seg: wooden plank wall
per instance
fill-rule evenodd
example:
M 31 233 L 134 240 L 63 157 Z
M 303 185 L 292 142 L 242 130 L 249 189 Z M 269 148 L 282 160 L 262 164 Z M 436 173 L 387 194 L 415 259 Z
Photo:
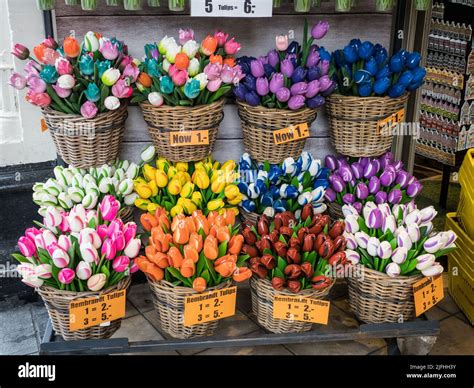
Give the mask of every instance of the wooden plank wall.
M 310 15 L 294 14 L 291 3 L 276 12 L 272 18 L 245 19 L 227 18 L 191 18 L 186 10 L 183 14 L 168 13 L 166 5 L 159 8 L 145 8 L 139 12 L 127 12 L 121 7 L 107 7 L 101 4 L 95 12 L 86 12 L 77 7 L 65 6 L 63 2 L 57 2 L 56 17 L 57 36 L 61 39 L 74 29 L 76 36 L 83 36 L 88 30 L 99 31 L 107 36 L 113 36 L 126 41 L 132 56 L 143 57 L 143 45 L 148 42 L 159 41 L 164 35 L 177 36 L 179 28 L 192 27 L 198 40 L 217 29 L 228 32 L 242 43 L 241 55 L 262 55 L 274 46 L 274 36 L 283 33 L 293 33 L 295 38 L 301 42 L 304 19 L 307 18 L 310 24 L 322 20 L 328 21 L 332 27 L 321 43 L 329 51 L 343 47 L 351 38 L 358 37 L 362 40 L 370 40 L 390 47 L 392 24 L 392 14 L 374 12 L 374 0 L 360 0 L 358 5 L 350 13 L 342 14 L 334 13 L 334 2 L 323 2 L 320 9 L 313 9 Z M 225 108 L 225 117 L 220 127 L 218 138 L 213 156 L 219 160 L 236 159 L 244 152 L 240 122 L 235 105 L 229 103 Z M 130 107 L 124 143 L 122 147 L 122 157 L 137 161 L 141 149 L 150 142 L 145 123 L 138 107 Z M 333 151 L 329 138 L 327 121 L 322 110 L 311 129 L 311 137 L 307 142 L 306 149 L 320 158 Z

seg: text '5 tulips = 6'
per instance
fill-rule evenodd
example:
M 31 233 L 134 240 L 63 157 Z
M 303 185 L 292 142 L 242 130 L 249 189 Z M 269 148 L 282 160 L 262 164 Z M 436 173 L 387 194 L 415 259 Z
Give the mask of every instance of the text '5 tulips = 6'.
M 201 210 L 205 215 L 212 211 L 219 211 L 223 209 L 232 209 L 237 212 L 236 206 L 242 201 L 242 196 L 236 184 L 237 178 L 236 163 L 230 160 L 222 164 L 209 158 L 199 162 L 172 162 L 162 158 L 155 159 L 155 150 L 153 146 L 149 146 L 142 153 L 143 166 L 138 177 L 134 182 L 134 189 L 139 197 L 134 201 L 137 207 L 153 214 L 158 207 L 163 207 L 173 216 L 184 213 L 190 215 L 196 210 Z
M 180 214 L 172 219 L 163 208 L 158 208 L 154 215 L 146 213 L 141 216 L 141 221 L 145 230 L 150 233 L 149 244 L 145 250 L 145 256 L 140 256 L 136 261 L 139 268 L 153 281 L 159 281 L 166 280 L 174 285 L 192 288 L 198 292 L 204 292 L 206 288 L 216 286 L 230 279 L 238 282 L 246 280 L 253 274 L 244 265 L 249 255 L 239 256 L 245 239 L 238 232 L 239 226 L 234 227 L 236 213 L 229 208 L 220 214 L 213 211 L 206 216 L 199 210 L 194 211 L 191 217 Z

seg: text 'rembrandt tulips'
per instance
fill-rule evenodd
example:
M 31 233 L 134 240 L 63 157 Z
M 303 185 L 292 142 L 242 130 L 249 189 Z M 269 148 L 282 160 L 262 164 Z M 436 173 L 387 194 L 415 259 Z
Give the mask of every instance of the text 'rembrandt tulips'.
M 41 228 L 28 228 L 25 233 L 18 241 L 18 246 L 21 254 L 13 254 L 14 258 L 20 262 L 17 269 L 21 276 L 24 283 L 32 287 L 48 286 L 58 289 L 78 292 L 87 291 L 97 291 L 114 285 L 127 276 L 138 269 L 132 260 L 139 254 L 141 244 L 140 239 L 136 237 L 137 225 L 132 222 L 125 224 L 117 217 L 121 204 L 112 196 L 106 195 L 99 206 L 99 210 L 86 210 L 82 204 L 75 205 L 69 212 L 61 211 L 51 206 L 47 208 Z
M 28 88 L 26 99 L 31 104 L 69 114 L 80 114 L 87 119 L 93 118 L 99 113 L 115 110 L 122 106 L 122 101 L 131 97 L 133 90 L 132 86 L 138 78 L 139 70 L 128 53 L 127 45 L 115 38 L 107 38 L 98 33 L 89 31 L 85 36 L 82 44 L 71 36 L 66 37 L 61 47 L 53 38 L 46 39 L 32 50 L 35 56 L 31 58 L 29 49 L 17 43 L 11 53 L 21 60 L 28 60 L 24 69 L 26 76 L 14 72 L 10 78 L 10 85 L 19 90 Z
M 165 280 L 175 285 L 192 288 L 198 292 L 203 292 L 207 288 L 216 286 L 231 279 L 238 282 L 246 280 L 251 277 L 252 272 L 243 265 L 249 256 L 239 256 L 244 240 L 242 235 L 238 234 L 239 226 L 234 226 L 235 220 L 235 212 L 227 210 L 220 214 L 211 211 L 206 217 L 202 212 L 197 210 L 193 212 L 192 216 L 179 215 L 171 219 L 164 209 L 158 209 L 154 215 L 147 213 L 142 214 L 141 221 L 145 230 L 150 232 L 149 243 L 145 250 L 146 256 L 141 256 L 136 259 L 137 266 L 154 281 Z
M 296 293 L 306 289 L 322 290 L 331 285 L 333 281 L 331 273 L 337 274 L 337 270 L 343 270 L 346 263 L 346 255 L 344 251 L 346 247 L 345 239 L 342 235 L 344 230 L 344 221 L 336 221 L 331 226 L 329 216 L 315 213 L 311 204 L 306 204 L 301 211 L 301 219 L 297 220 L 294 214 L 288 211 L 277 214 L 271 223 L 266 215 L 259 216 L 257 225 L 245 225 L 243 230 L 244 242 L 242 252 L 250 257 L 249 266 L 253 273 L 261 279 L 269 278 L 274 289 L 278 290 L 287 289 L 291 292 Z
M 48 207 L 52 206 L 61 210 L 67 211 L 77 204 L 82 204 L 86 210 L 95 209 L 105 196 L 109 194 L 114 196 L 120 203 L 121 205 L 132 206 L 139 194 L 133 193 L 133 181 L 138 176 L 139 168 L 135 163 L 124 160 L 117 160 L 114 164 L 86 169 L 80 169 L 70 166 L 66 168 L 60 166 L 54 167 L 54 174 L 55 178 L 50 178 L 45 183 L 39 182 L 33 186 L 33 201 L 40 206 L 39 213 L 44 217 Z
M 132 101 L 137 102 L 147 101 L 154 106 L 166 105 L 171 106 L 191 106 L 207 104 L 217 101 L 230 92 L 233 85 L 237 85 L 244 76 L 234 57 L 241 47 L 239 43 L 233 38 L 229 39 L 229 34 L 217 30 L 213 35 L 207 35 L 200 44 L 194 38 L 194 33 L 192 29 L 180 29 L 179 34 L 179 43 L 172 37 L 165 36 L 159 43 L 145 45 L 145 59 L 139 66 L 140 72 Z
M 360 264 L 370 269 L 385 273 L 391 277 L 416 275 L 421 273 L 425 276 L 435 276 L 443 273 L 443 267 L 435 260 L 455 249 L 456 234 L 452 231 L 432 233 L 433 226 L 432 221 L 437 213 L 432 206 L 420 210 L 412 203 L 395 205 L 391 208 L 387 203 L 377 205 L 372 202 L 367 202 L 362 210 L 362 215 L 359 215 L 356 209 L 350 205 L 344 205 L 343 210 L 345 217 L 345 236 L 347 243 L 346 255 L 348 262 L 355 265 Z
M 237 213 L 237 206 L 242 200 L 242 196 L 236 184 L 237 178 L 236 163 L 230 160 L 222 164 L 209 158 L 199 162 L 172 162 L 158 157 L 155 161 L 155 151 L 153 146 L 149 146 L 143 151 L 141 156 L 144 163 L 140 171 L 140 175 L 134 182 L 134 190 L 140 196 L 135 201 L 135 205 L 142 210 L 148 211 L 153 214 L 158 207 L 163 207 L 173 216 L 184 213 L 190 215 L 196 210 L 200 210 L 205 214 L 211 211 L 221 211 L 226 208 L 231 208 Z
M 313 205 L 314 212 L 321 213 L 327 209 L 324 200 L 325 191 L 328 186 L 328 169 L 321 167 L 321 160 L 313 158 L 309 152 L 303 152 L 296 161 L 291 157 L 286 159 L 280 164 L 259 163 L 253 160 L 247 153 L 243 154 L 239 162 L 239 189 L 243 196 L 242 207 L 245 211 L 265 214 L 270 217 L 287 210 L 294 212 L 299 219 L 302 207 L 309 203 Z

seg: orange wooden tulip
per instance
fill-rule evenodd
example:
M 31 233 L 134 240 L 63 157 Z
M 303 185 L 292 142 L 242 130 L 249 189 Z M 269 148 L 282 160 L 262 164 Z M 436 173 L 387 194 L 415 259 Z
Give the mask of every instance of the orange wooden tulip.
M 188 56 L 184 53 L 178 53 L 175 57 L 175 66 L 180 70 L 186 70 L 188 67 L 190 62 Z
M 201 235 L 195 232 L 193 233 L 191 233 L 188 243 L 191 246 L 199 253 L 200 253 L 203 247 L 203 239 Z
M 218 226 L 217 229 L 216 236 L 220 244 L 221 243 L 225 241 L 229 241 L 230 239 L 230 234 L 229 230 L 227 226 Z
M 167 254 L 161 252 L 157 252 L 153 257 L 149 259 L 152 263 L 163 269 L 167 268 L 170 265 L 169 262 Z
M 44 59 L 46 46 L 45 45 L 41 43 L 33 48 L 33 51 L 35 55 L 39 62 L 44 63 Z
M 223 65 L 227 65 L 232 68 L 236 65 L 236 62 L 234 58 L 232 57 L 228 57 L 224 59 L 223 64 Z
M 150 245 L 145 248 L 145 252 L 147 259 L 151 260 L 151 259 L 157 252 L 157 251 L 153 245 Z
M 252 272 L 249 268 L 243 267 L 237 267 L 232 276 L 233 280 L 237 282 L 241 282 L 246 280 L 250 278 L 252 276 Z
M 214 236 L 210 235 L 209 234 L 204 242 L 204 255 L 210 260 L 215 260 L 218 256 L 218 244 L 217 240 Z
M 174 232 L 177 228 L 179 223 L 181 222 L 185 222 L 186 218 L 187 217 L 183 214 L 177 214 L 172 220 L 171 227 L 171 231 L 173 231 Z
M 215 219 L 218 214 L 216 211 L 212 211 L 208 213 L 207 219 L 210 225 L 214 225 L 216 224 Z
M 162 252 L 168 252 L 170 245 L 173 241 L 173 237 L 172 235 L 168 233 L 163 236 L 163 240 L 161 240 L 162 250 Z
M 183 261 L 183 257 L 180 251 L 177 247 L 171 246 L 168 252 L 168 256 L 170 260 L 170 264 L 174 267 L 179 269 L 182 265 Z
M 139 75 L 138 79 L 137 81 L 146 88 L 147 88 L 151 87 L 152 83 L 152 80 L 149 75 L 143 72 L 142 71 Z
M 148 267 L 148 266 L 150 263 L 145 256 L 140 256 L 135 259 L 135 263 L 136 263 L 138 267 L 142 272 L 146 272 L 146 270 Z
M 149 263 L 146 272 L 150 278 L 154 281 L 159 281 L 163 279 L 164 277 L 164 271 L 156 265 L 152 263 Z
M 218 42 L 217 39 L 210 35 L 209 35 L 202 41 L 201 46 L 201 50 L 204 55 L 209 56 L 212 54 L 216 51 Z
M 243 245 L 244 239 L 243 235 L 238 234 L 238 235 L 233 236 L 230 241 L 228 247 L 228 252 L 229 254 L 238 255 L 241 251 Z
M 223 277 L 230 277 L 236 269 L 236 264 L 231 261 L 227 261 L 217 266 L 215 266 L 215 271 L 221 275 Z
M 183 277 L 188 278 L 193 276 L 195 272 L 195 265 L 192 259 L 185 259 L 182 264 L 180 271 Z
M 231 262 L 235 264 L 236 264 L 237 260 L 237 256 L 235 255 L 226 255 L 217 259 L 214 263 L 215 266 L 218 266 L 226 262 Z
M 235 224 L 236 214 L 234 210 L 230 209 L 226 209 L 224 215 L 226 221 L 226 225 L 230 225 L 232 226 Z
M 216 216 L 214 221 L 215 225 L 220 226 L 218 227 L 225 226 L 226 226 L 226 220 L 224 216 L 219 214 L 219 215 Z
M 69 36 L 64 40 L 63 47 L 64 52 L 69 58 L 74 58 L 78 57 L 81 51 L 81 48 L 76 39 L 71 36 Z
M 191 259 L 196 264 L 199 259 L 199 254 L 195 248 L 192 245 L 188 244 L 183 247 L 184 253 L 184 258 L 187 259 Z
M 148 213 L 143 213 L 140 217 L 140 221 L 146 231 L 150 232 L 152 229 L 152 228 L 157 226 L 158 224 L 158 220 L 152 215 Z
M 223 59 L 221 55 L 211 55 L 209 59 L 211 64 L 218 63 L 221 65 L 223 64 Z
M 170 221 L 165 209 L 161 207 L 158 207 L 155 212 L 155 216 L 158 221 L 158 225 L 162 228 L 163 228 L 163 225 L 168 232 L 170 229 Z
M 194 222 L 193 217 L 188 217 L 186 218 L 186 222 L 188 229 L 189 233 L 197 232 L 196 227 Z
M 185 220 L 182 220 L 177 223 L 177 227 L 175 229 L 173 233 L 173 239 L 174 243 L 184 245 L 182 244 L 186 244 L 189 240 L 190 233 L 188 227 L 188 226 Z
M 196 231 L 200 231 L 198 230 L 202 229 L 205 235 L 208 235 L 210 230 L 210 224 L 204 215 L 200 214 L 199 216 L 199 214 L 194 217 L 194 221 L 196 229 Z
M 205 279 L 201 277 L 197 277 L 193 282 L 193 289 L 198 292 L 200 293 L 204 291 L 205 291 L 207 285 Z

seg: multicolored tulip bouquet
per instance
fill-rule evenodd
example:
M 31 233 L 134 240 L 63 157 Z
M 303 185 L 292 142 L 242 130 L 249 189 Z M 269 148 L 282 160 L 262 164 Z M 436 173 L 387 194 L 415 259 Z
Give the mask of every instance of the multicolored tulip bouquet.
M 326 206 L 323 202 L 326 188 L 328 187 L 328 169 L 322 168 L 320 160 L 314 158 L 309 152 L 304 152 L 296 161 L 291 157 L 286 159 L 280 164 L 259 163 L 255 161 L 246 153 L 241 156 L 239 163 L 239 175 L 240 179 L 238 186 L 243 198 L 241 206 L 246 211 L 273 217 L 277 213 L 288 211 L 294 212 L 298 219 L 301 213 L 301 209 L 308 203 L 312 205 L 315 213 L 321 213 L 326 210 Z
M 420 210 L 411 202 L 407 204 L 398 204 L 391 207 L 387 204 L 376 204 L 372 202 L 366 202 L 361 215 L 350 205 L 346 205 L 342 208 L 345 215 L 345 236 L 347 243 L 346 255 L 348 262 L 354 265 L 360 264 L 370 269 L 385 273 L 391 277 L 416 275 L 420 273 L 425 276 L 435 276 L 443 273 L 443 267 L 435 260 L 457 248 L 454 243 L 457 236 L 453 231 L 432 233 L 433 226 L 432 221 L 437 213 L 432 206 Z
M 289 43 L 287 35 L 276 36 L 276 49 L 270 50 L 268 54 L 257 58 L 251 57 L 241 57 L 237 61 L 245 75 L 245 79 L 238 85 L 234 87 L 234 93 L 237 99 L 253 106 L 261 105 L 270 108 L 297 110 L 303 107 L 317 108 L 323 105 L 325 101 L 325 97 L 332 93 L 336 86 L 329 76 L 330 55 L 323 47 L 313 44 L 314 40 L 322 39 L 326 34 L 329 28 L 329 24 L 322 21 L 312 26 L 309 38 L 307 20 L 305 22 L 303 41 L 302 46 L 296 41 Z
M 251 271 L 262 279 L 266 278 L 271 281 L 273 288 L 280 291 L 285 288 L 294 293 L 307 289 L 323 290 L 332 284 L 331 267 L 335 268 L 346 264 L 346 241 L 342 235 L 344 231 L 344 221 L 336 221 L 331 227 L 328 215 L 314 214 L 312 207 L 308 204 L 302 210 L 301 218 L 298 222 L 294 214 L 288 211 L 277 214 L 272 222 L 264 215 L 260 216 L 256 226 L 246 225 L 243 230 L 244 242 L 242 252 L 250 257 L 249 264 Z
M 44 217 L 48 207 L 52 206 L 58 209 L 67 211 L 78 204 L 82 204 L 86 210 L 95 209 L 98 203 L 100 203 L 106 195 L 111 194 L 120 202 L 122 210 L 124 205 L 128 206 L 132 206 L 139 194 L 133 193 L 133 188 L 134 180 L 138 176 L 139 168 L 135 163 L 124 160 L 118 160 L 110 165 L 105 165 L 96 168 L 80 169 L 70 166 L 66 168 L 59 166 L 54 167 L 54 174 L 55 178 L 50 178 L 45 183 L 39 182 L 33 186 L 33 201 L 41 208 L 37 211 Z
M 135 206 L 153 214 L 158 207 L 163 207 L 170 212 L 172 217 L 183 213 L 190 215 L 196 210 L 202 210 L 206 215 L 211 211 L 220 211 L 225 208 L 230 208 L 237 213 L 237 206 L 243 198 L 236 184 L 237 176 L 236 163 L 230 160 L 221 165 L 210 157 L 204 161 L 187 163 L 183 162 L 171 162 L 162 158 L 156 159 L 154 167 L 150 164 L 155 158 L 155 151 L 153 146 L 149 146 L 143 152 L 141 156 L 144 163 L 140 170 L 140 175 L 134 180 L 134 189 L 139 197 L 135 201 Z
M 395 160 L 390 151 L 378 158 L 350 158 L 342 156 L 338 157 L 330 155 L 325 158 L 326 167 L 330 169 L 329 181 L 330 187 L 326 189 L 325 197 L 328 202 L 333 202 L 342 205 L 347 204 L 353 206 L 360 215 L 364 205 L 368 202 L 379 204 L 389 203 L 390 205 L 405 204 L 412 201 L 421 191 L 423 186 L 415 177 L 403 169 L 403 163 Z
M 24 283 L 35 288 L 45 285 L 57 289 L 77 292 L 90 291 L 99 291 L 114 285 L 137 269 L 132 260 L 138 255 L 141 244 L 140 240 L 136 235 L 137 225 L 132 222 L 125 224 L 117 217 L 120 207 L 120 202 L 108 194 L 100 203 L 98 211 L 85 209 L 83 205 L 79 204 L 73 207 L 69 212 L 61 211 L 51 206 L 47 208 L 42 225 L 38 222 L 39 228 L 28 228 L 25 233 L 18 241 L 18 246 L 21 254 L 13 254 L 14 258 L 21 263 L 16 267 Z
M 389 57 L 385 48 L 379 44 L 374 44 L 368 41 L 362 42 L 358 39 L 352 39 L 349 44 L 342 49 L 332 53 L 330 75 L 337 81 L 337 92 L 343 95 L 366 97 L 371 96 L 388 96 L 392 98 L 400 97 L 406 92 L 414 91 L 423 84 L 426 71 L 420 64 L 421 55 L 417 52 L 409 53 L 404 49 Z
M 13 73 L 10 78 L 9 84 L 19 90 L 29 87 L 26 100 L 32 104 L 44 108 L 49 108 L 67 114 L 80 114 L 87 119 L 93 118 L 99 113 L 116 110 L 131 96 L 133 91 L 132 86 L 138 77 L 139 71 L 132 58 L 127 54 L 128 50 L 124 43 L 114 38 L 110 39 L 94 32 L 87 32 L 81 45 L 73 36 L 66 37 L 61 47 L 53 38 L 46 39 L 32 50 L 35 57 L 31 57 L 29 49 L 17 43 L 11 53 L 21 60 L 28 60 L 25 69 L 26 77 L 18 73 Z
M 146 256 L 141 256 L 136 259 L 136 265 L 154 281 L 165 280 L 177 286 L 182 286 L 192 288 L 198 292 L 204 292 L 206 288 L 216 286 L 230 279 L 239 282 L 249 279 L 252 275 L 251 271 L 243 265 L 249 256 L 239 256 L 244 240 L 242 235 L 238 234 L 239 226 L 235 226 L 235 212 L 227 210 L 220 214 L 211 211 L 206 218 L 201 211 L 194 211 L 192 216 L 179 215 L 171 219 L 164 209 L 158 209 L 154 215 L 146 213 L 141 216 L 141 222 L 146 231 L 150 232 L 149 244 L 145 250 Z
M 140 73 L 132 102 L 141 102 L 146 101 L 155 106 L 167 105 L 172 106 L 191 106 L 209 104 L 218 100 L 230 92 L 233 85 L 237 85 L 244 75 L 234 59 L 234 55 L 240 50 L 241 46 L 234 38 L 229 39 L 229 34 L 217 30 L 213 35 L 206 36 L 200 44 L 194 40 L 194 33 L 192 29 L 179 30 L 179 43 L 172 37 L 165 36 L 158 44 L 146 44 L 144 61 L 139 65 Z

